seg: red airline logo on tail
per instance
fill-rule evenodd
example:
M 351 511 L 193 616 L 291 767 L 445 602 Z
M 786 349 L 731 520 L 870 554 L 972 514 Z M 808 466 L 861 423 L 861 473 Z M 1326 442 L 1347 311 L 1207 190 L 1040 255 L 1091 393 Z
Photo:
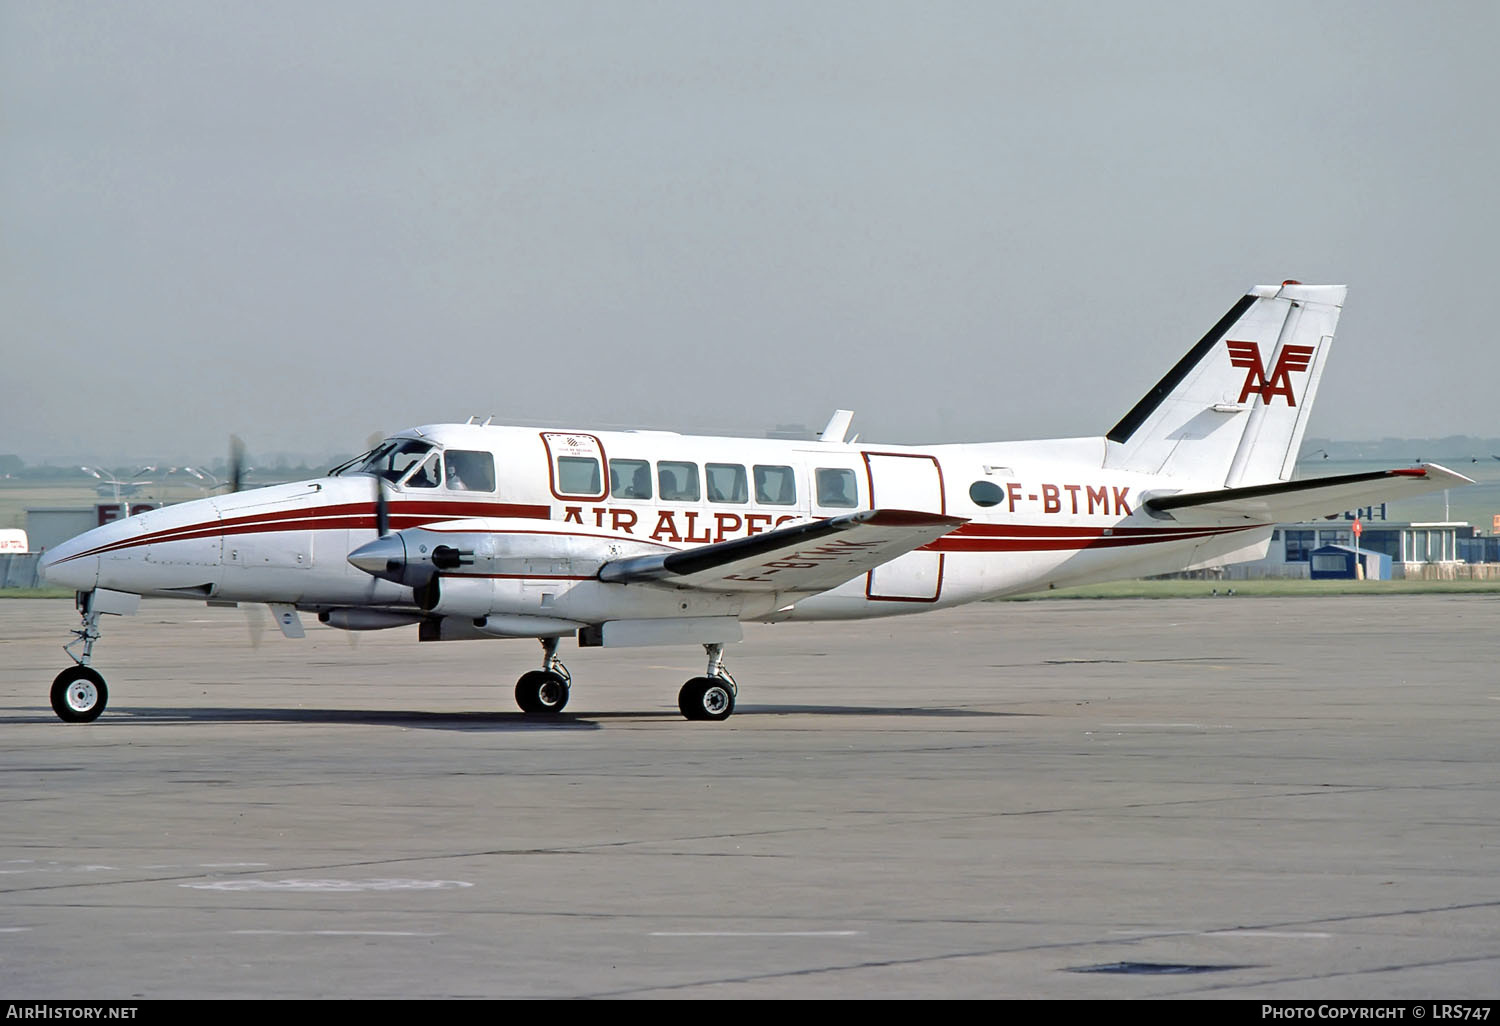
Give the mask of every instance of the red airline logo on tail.
M 1283 347 L 1268 378 L 1265 371 L 1259 345 L 1254 342 L 1228 340 L 1231 365 L 1247 369 L 1247 374 L 1238 402 L 1243 403 L 1253 393 L 1257 393 L 1268 406 L 1277 395 L 1285 396 L 1289 406 L 1295 407 L 1296 403 L 1289 377 L 1292 371 L 1307 371 L 1316 348 L 1310 346 L 1288 345 Z

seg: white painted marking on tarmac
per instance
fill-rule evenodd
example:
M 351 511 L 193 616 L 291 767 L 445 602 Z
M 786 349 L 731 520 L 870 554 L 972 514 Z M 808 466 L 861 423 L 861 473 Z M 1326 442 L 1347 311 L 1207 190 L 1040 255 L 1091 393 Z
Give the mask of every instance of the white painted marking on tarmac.
M 225 891 L 264 891 L 338 893 L 408 890 L 439 890 L 472 887 L 470 882 L 447 880 L 383 879 L 352 880 L 332 879 L 303 879 L 294 878 L 279 880 L 223 880 L 179 884 L 186 888 Z
M 1247 937 L 1293 939 L 1325 939 L 1332 938 L 1332 934 L 1324 932 L 1304 932 L 1257 930 L 1222 930 L 1205 932 L 1200 936 L 1213 937 Z
M 0 933 L 11 933 L 28 932 L 33 928 L 27 927 L 4 927 L 0 929 Z
M 247 868 L 264 867 L 270 864 L 262 862 L 225 862 L 223 863 L 204 863 L 198 864 L 198 868 Z
M 436 937 L 445 935 L 438 932 L 360 930 L 247 930 L 233 930 L 230 935 L 316 936 L 354 936 L 363 937 L 367 936 L 388 937 Z
M 846 937 L 862 935 L 864 931 L 844 930 L 846 931 L 655 931 L 648 934 L 649 936 L 694 938 L 717 937 Z
M 1203 728 L 1204 724 L 1184 722 L 1125 722 L 1123 723 L 1107 723 L 1102 726 L 1109 728 Z
M 1111 723 L 1100 725 L 1107 729 L 1129 728 L 1147 728 L 1152 729 L 1175 728 L 1198 729 L 1234 729 L 1232 724 L 1211 724 L 1180 722 L 1142 723 L 1129 722 L 1125 723 Z

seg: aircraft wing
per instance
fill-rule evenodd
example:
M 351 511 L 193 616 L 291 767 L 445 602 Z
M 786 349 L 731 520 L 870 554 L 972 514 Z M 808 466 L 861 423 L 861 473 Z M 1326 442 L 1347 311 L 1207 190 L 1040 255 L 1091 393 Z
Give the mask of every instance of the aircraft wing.
M 716 591 L 797 592 L 815 593 L 833 588 L 901 555 L 928 544 L 967 522 L 964 518 L 903 510 L 867 510 L 789 527 L 757 535 L 664 554 L 634 557 L 606 563 L 599 571 L 599 580 L 618 583 L 651 582 Z
M 1183 493 L 1148 498 L 1143 505 L 1151 515 L 1198 514 L 1222 518 L 1239 517 L 1264 523 L 1295 522 L 1323 517 L 1378 502 L 1418 495 L 1472 483 L 1471 479 L 1435 464 L 1426 464 L 1420 467 L 1377 471 L 1201 492 Z

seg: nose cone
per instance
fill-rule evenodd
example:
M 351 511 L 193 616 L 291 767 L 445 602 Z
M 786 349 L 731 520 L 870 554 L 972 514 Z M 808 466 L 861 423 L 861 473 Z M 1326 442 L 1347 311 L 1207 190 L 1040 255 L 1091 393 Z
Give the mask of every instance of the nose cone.
M 70 540 L 49 550 L 39 564 L 39 573 L 46 583 L 55 587 L 64 587 L 79 591 L 89 591 L 95 589 L 98 583 L 100 559 L 97 554 L 84 555 L 92 545 L 84 543 L 84 535 Z
M 378 538 L 352 551 L 348 557 L 349 563 L 361 570 L 375 576 L 399 582 L 406 567 L 406 551 L 403 539 L 397 534 L 390 534 Z

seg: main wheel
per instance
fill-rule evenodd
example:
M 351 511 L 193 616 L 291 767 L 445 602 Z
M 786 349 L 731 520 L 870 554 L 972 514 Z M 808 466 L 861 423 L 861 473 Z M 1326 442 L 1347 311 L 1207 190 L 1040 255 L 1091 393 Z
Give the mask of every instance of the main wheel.
M 555 672 L 543 670 L 534 670 L 523 674 L 517 683 L 515 691 L 516 700 L 520 708 L 528 714 L 557 714 L 564 708 L 570 696 L 570 687 L 567 679 Z
M 97 718 L 107 705 L 108 693 L 103 677 L 89 667 L 78 665 L 62 671 L 54 680 L 50 694 L 52 707 L 61 720 L 68 722 L 90 722 Z
M 735 702 L 732 686 L 721 678 L 704 676 L 691 679 L 684 684 L 679 694 L 679 709 L 688 720 L 723 721 L 733 713 Z

